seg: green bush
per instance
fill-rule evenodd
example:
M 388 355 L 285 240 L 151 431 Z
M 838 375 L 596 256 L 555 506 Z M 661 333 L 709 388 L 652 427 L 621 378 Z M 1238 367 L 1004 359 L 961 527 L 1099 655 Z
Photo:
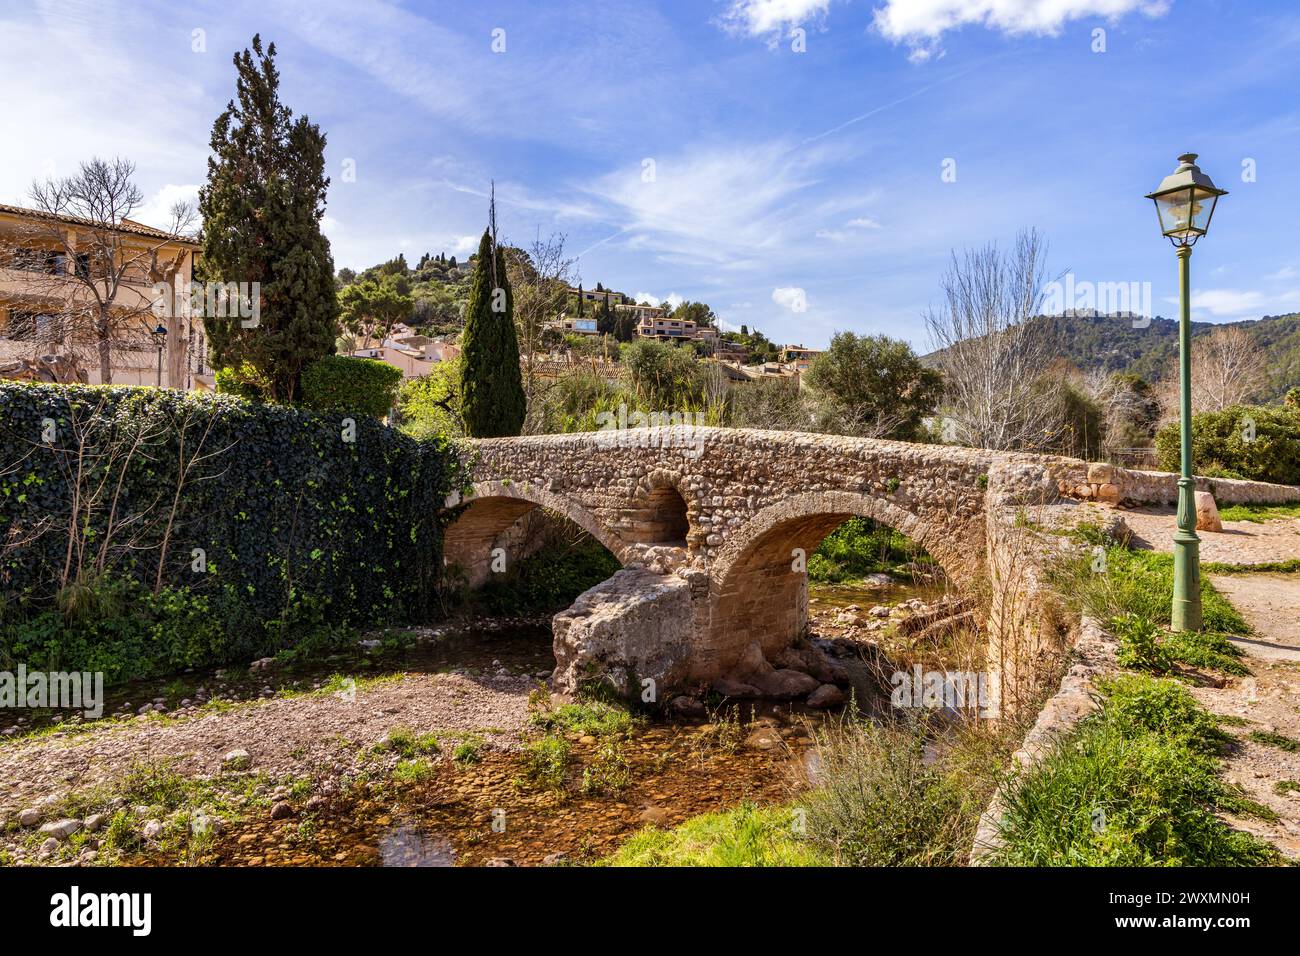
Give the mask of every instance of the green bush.
M 401 370 L 387 363 L 372 359 L 332 355 L 318 360 L 307 367 L 301 376 L 302 407 L 324 412 L 355 412 L 382 419 L 387 416 L 396 403 L 397 392 L 402 380 Z
M 993 769 L 1002 763 L 996 739 L 975 729 L 952 736 L 938 758 L 927 748 L 932 739 L 926 720 L 910 720 L 881 725 L 869 719 L 846 716 L 826 729 L 818 740 L 819 769 L 816 788 L 805 797 L 809 840 L 820 853 L 838 865 L 865 866 L 954 865 L 965 861 L 979 817 L 997 784 Z
M 906 536 L 886 526 L 865 518 L 851 518 L 827 536 L 808 560 L 808 574 L 811 581 L 831 583 L 860 579 L 870 574 L 891 572 L 914 561 L 929 563 L 933 560 Z
M 443 441 L 419 442 L 364 417 L 345 433 L 339 416 L 212 395 L 132 387 L 62 386 L 0 382 L 0 523 L 11 545 L 0 558 L 0 607 L 5 608 L 0 653 L 10 661 L 99 661 L 106 671 L 125 676 L 154 666 L 121 663 L 153 654 L 168 666 L 262 656 L 294 643 L 319 628 L 420 619 L 435 611 L 441 571 L 441 506 L 456 480 L 456 457 Z
M 1001 849 L 995 854 L 994 863 L 1017 866 L 1179 866 L 1254 865 L 1278 862 L 1279 856 L 1265 841 L 1233 829 L 1217 817 L 1219 812 L 1242 812 L 1248 805 L 1221 778 L 1218 754 L 1227 736 L 1183 688 L 1172 682 L 1129 673 L 1102 684 L 1103 708 L 1082 722 L 1035 767 L 1008 780 L 1002 793 Z
M 814 866 L 826 863 L 813 846 L 799 835 L 797 825 L 799 818 L 794 809 L 786 807 L 758 807 L 747 803 L 733 810 L 694 817 L 671 831 L 650 826 L 635 835 L 601 865 L 643 867 L 723 867 Z
M 1212 477 L 1238 478 L 1284 484 L 1300 484 L 1300 413 L 1292 406 L 1235 406 L 1220 412 L 1193 415 L 1193 462 L 1196 473 Z M 1180 436 L 1178 423 L 1174 422 L 1161 429 L 1155 438 L 1159 466 L 1166 471 L 1177 472 L 1180 468 Z
M 1112 630 L 1119 643 L 1117 662 L 1122 666 L 1162 674 L 1171 669 L 1173 663 L 1168 651 L 1156 641 L 1161 629 L 1147 618 L 1129 613 L 1113 618 L 1110 623 Z
M 216 390 L 219 394 L 227 394 L 250 401 L 261 402 L 267 400 L 269 385 L 250 364 L 244 363 L 237 367 L 218 368 L 214 375 Z

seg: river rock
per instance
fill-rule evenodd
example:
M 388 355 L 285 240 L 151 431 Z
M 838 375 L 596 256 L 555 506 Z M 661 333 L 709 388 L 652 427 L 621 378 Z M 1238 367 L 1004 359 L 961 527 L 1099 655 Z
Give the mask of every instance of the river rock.
M 42 816 L 42 812 L 35 808 L 26 808 L 18 813 L 18 821 L 21 826 L 26 827 L 33 827 L 40 823 Z
M 252 762 L 250 754 L 247 750 L 241 748 L 230 751 L 222 757 L 222 769 L 229 771 L 236 771 L 248 769 Z
M 44 824 L 40 827 L 38 832 L 61 841 L 66 839 L 82 828 L 82 822 L 72 817 Z
M 819 709 L 830 708 L 842 704 L 845 699 L 845 695 L 836 685 L 829 683 L 824 683 L 809 695 L 806 701 L 808 706 Z
M 682 719 L 703 719 L 707 714 L 707 710 L 704 704 L 696 698 L 680 695 L 671 700 L 668 708 L 672 716 Z
M 775 669 L 766 659 L 759 643 L 755 641 L 747 645 L 736 664 L 727 676 L 740 683 L 761 687 L 760 681 L 773 673 Z
M 814 676 L 792 669 L 785 668 L 774 671 L 760 680 L 757 686 L 766 696 L 785 699 L 805 696 L 818 688 L 820 683 Z
M 651 806 L 646 808 L 639 814 L 638 819 L 640 822 L 657 826 L 664 826 L 669 820 L 669 812 L 661 807 Z
M 1223 526 L 1214 497 L 1210 492 L 1196 490 L 1195 495 L 1196 523 L 1196 531 L 1223 532 Z
M 761 692 L 756 686 L 733 680 L 728 677 L 723 677 L 713 681 L 713 689 L 722 696 L 732 698 L 754 698 L 763 696 Z
M 555 616 L 552 624 L 557 665 L 552 682 L 557 693 L 572 694 L 591 676 L 590 668 L 597 663 L 601 677 L 607 679 L 621 696 L 628 697 L 642 693 L 644 679 L 653 680 L 658 694 L 665 697 L 684 684 L 689 672 L 692 610 L 690 584 L 680 576 L 662 575 L 645 570 L 625 569 L 580 595 L 571 607 Z

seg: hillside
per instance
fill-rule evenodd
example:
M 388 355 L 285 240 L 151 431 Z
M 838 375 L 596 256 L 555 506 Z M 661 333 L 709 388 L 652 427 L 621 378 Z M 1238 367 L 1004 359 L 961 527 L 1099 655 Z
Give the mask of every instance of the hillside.
M 1032 321 L 1044 327 L 1056 354 L 1084 371 L 1130 372 L 1152 383 L 1171 373 L 1178 351 L 1178 324 L 1176 320 L 1156 317 L 1144 328 L 1134 328 L 1131 318 L 1098 315 L 1040 317 Z M 1266 356 L 1271 384 L 1266 400 L 1279 400 L 1289 388 L 1300 384 L 1300 313 L 1231 323 L 1248 330 Z M 1220 324 L 1193 322 L 1193 336 L 1207 334 Z

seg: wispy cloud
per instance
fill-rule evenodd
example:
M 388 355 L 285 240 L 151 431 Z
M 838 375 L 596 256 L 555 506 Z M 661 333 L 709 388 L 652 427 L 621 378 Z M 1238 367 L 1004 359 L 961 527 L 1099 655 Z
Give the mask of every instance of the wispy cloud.
M 919 64 L 942 54 L 941 38 L 945 33 L 970 25 L 978 25 L 1010 35 L 1057 35 L 1066 23 L 1083 18 L 1098 17 L 1114 21 L 1130 13 L 1139 13 L 1152 18 L 1162 16 L 1170 9 L 1173 0 L 888 0 L 874 11 L 874 25 L 881 35 L 894 42 L 909 44 L 911 61 Z
M 792 28 L 823 22 L 832 0 L 732 0 L 730 7 L 718 20 L 719 25 L 731 32 L 750 37 L 763 38 L 773 45 Z

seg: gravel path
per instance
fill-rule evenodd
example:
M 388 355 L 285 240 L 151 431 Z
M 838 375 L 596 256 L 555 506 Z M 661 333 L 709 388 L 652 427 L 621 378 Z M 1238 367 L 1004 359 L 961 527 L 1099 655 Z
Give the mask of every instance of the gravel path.
M 418 732 L 475 732 L 490 746 L 508 749 L 518 746 L 527 718 L 527 696 L 537 682 L 525 676 L 470 677 L 457 674 L 410 674 L 344 694 L 316 694 L 254 702 L 226 711 L 179 719 L 164 719 L 150 714 L 77 734 L 58 735 L 0 745 L 0 815 L 7 815 L 48 796 L 85 788 L 123 775 L 136 760 L 176 759 L 179 771 L 189 776 L 215 774 L 224 755 L 235 748 L 248 751 L 253 769 L 276 776 L 326 770 L 347 771 L 365 746 L 380 742 L 397 726 Z
M 1300 558 L 1300 519 L 1274 519 L 1259 523 L 1240 521 L 1225 521 L 1223 532 L 1197 532 L 1201 540 L 1200 553 L 1202 562 L 1242 565 L 1270 564 Z M 1172 550 L 1172 538 L 1176 530 L 1176 514 L 1174 508 L 1157 508 L 1127 509 L 1119 512 L 1132 532 L 1137 546 L 1167 552 Z
M 1268 839 L 1289 857 L 1300 860 L 1300 792 L 1278 792 L 1277 785 L 1287 780 L 1300 786 L 1300 753 L 1250 738 L 1252 733 L 1274 733 L 1300 743 L 1300 574 L 1213 575 L 1212 583 L 1231 600 L 1255 630 L 1254 639 L 1235 642 L 1243 649 L 1252 676 L 1232 679 L 1224 688 L 1197 688 L 1192 692 L 1212 712 L 1245 720 L 1244 726 L 1227 728 L 1239 738 L 1239 748 L 1226 759 L 1226 779 L 1242 787 L 1250 797 L 1266 805 L 1278 815 L 1276 823 L 1250 818 L 1234 820 L 1235 825 Z

